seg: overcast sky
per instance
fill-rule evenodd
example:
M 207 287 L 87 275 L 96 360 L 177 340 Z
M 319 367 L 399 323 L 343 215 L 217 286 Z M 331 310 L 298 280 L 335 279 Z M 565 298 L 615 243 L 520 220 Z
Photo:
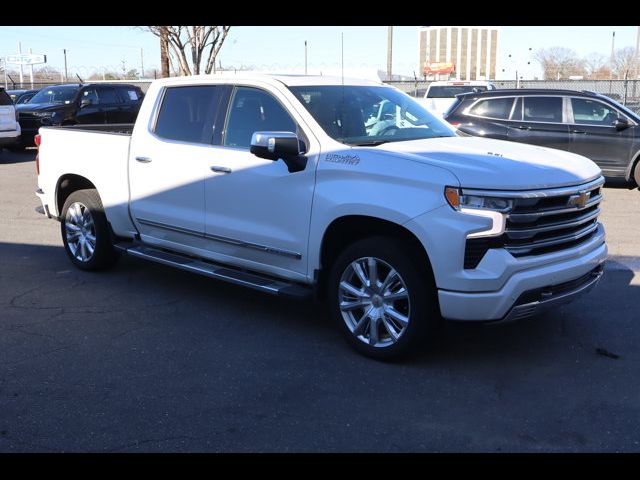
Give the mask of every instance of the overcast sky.
M 278 27 L 241 26 L 232 28 L 219 58 L 223 67 L 251 66 L 264 70 L 304 70 L 304 41 L 308 41 L 308 65 L 310 73 L 339 68 L 341 61 L 341 36 L 344 32 L 344 56 L 345 68 L 386 70 L 387 38 L 387 26 Z M 68 71 L 77 71 L 86 76 L 101 69 L 122 72 L 124 60 L 124 70 L 139 69 L 143 61 L 145 69 L 159 69 L 159 50 L 158 39 L 150 33 L 134 27 L 48 27 L 10 26 L 0 28 L 0 56 L 17 53 L 19 41 L 23 50 L 47 55 L 48 64 L 60 69 L 64 68 L 63 48 L 67 50 Z M 615 30 L 615 48 L 636 45 L 637 26 L 594 27 L 558 26 L 548 27 L 501 27 L 499 51 L 499 62 L 504 67 L 509 52 L 526 66 L 528 47 L 535 51 L 543 47 L 561 46 L 575 50 L 581 56 L 594 52 L 610 56 L 612 35 Z M 393 70 L 395 74 L 411 75 L 418 70 L 419 26 L 400 26 L 394 28 L 393 57 Z M 539 67 L 535 63 L 530 74 L 539 74 Z

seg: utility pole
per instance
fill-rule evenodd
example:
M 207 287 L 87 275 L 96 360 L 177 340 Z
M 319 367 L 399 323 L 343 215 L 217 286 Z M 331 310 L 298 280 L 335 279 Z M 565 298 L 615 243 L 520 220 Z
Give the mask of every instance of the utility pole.
M 307 75 L 307 40 L 305 40 L 305 71 L 305 75 Z
M 392 80 L 392 54 L 393 32 L 393 26 L 388 26 L 388 30 L 387 63 L 387 80 Z
M 168 35 L 167 26 L 160 26 L 160 34 L 161 68 L 161 78 L 166 78 L 170 76 L 169 61 L 168 51 L 169 51 Z
M 144 77 L 144 67 L 143 52 L 143 48 L 141 48 L 141 72 L 139 76 L 139 79 L 143 79 Z
M 34 84 L 33 69 L 33 64 L 31 64 L 29 65 L 30 69 L 30 87 L 33 91 L 34 88 Z M 29 52 L 31 54 L 32 54 L 32 50 L 30 47 Z
M 640 59 L 639 55 L 640 45 L 640 26 L 638 26 L 637 29 L 637 36 L 635 54 L 635 79 L 639 78 L 640 72 Z
M 66 49 L 63 49 L 64 59 L 64 80 L 65 82 L 68 81 L 67 61 Z
M 20 68 L 20 88 L 24 88 L 23 87 L 22 85 L 24 81 L 23 74 L 23 66 L 21 62 L 19 66 Z M 19 42 L 18 45 L 18 51 L 20 55 L 22 53 L 21 48 L 21 42 Z
M 612 37 L 611 52 L 611 56 L 610 63 L 611 61 L 610 77 L 611 81 L 613 78 L 613 70 L 615 67 L 615 55 L 614 51 L 615 35 L 615 31 L 613 31 Z

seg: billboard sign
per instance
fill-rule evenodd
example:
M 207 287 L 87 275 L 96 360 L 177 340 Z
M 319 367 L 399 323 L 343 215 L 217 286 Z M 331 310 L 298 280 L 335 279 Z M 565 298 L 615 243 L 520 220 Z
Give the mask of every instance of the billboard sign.
M 46 55 L 38 54 L 23 54 L 7 55 L 5 60 L 7 64 L 23 65 L 30 65 L 41 64 L 46 63 Z

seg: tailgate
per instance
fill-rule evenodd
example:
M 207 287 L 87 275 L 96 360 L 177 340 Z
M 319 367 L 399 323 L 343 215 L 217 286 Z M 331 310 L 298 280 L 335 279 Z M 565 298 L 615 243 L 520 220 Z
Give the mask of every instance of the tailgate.
M 15 107 L 12 105 L 0 105 L 0 131 L 13 131 L 17 129 L 16 124 L 15 111 Z

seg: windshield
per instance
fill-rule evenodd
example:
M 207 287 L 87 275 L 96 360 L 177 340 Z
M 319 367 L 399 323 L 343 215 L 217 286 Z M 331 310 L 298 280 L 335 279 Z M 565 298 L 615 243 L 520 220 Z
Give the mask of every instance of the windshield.
M 29 103 L 38 104 L 69 104 L 74 100 L 78 92 L 79 88 L 59 87 L 54 87 L 50 88 L 45 88 L 32 97 Z
M 393 88 L 382 86 L 333 86 L 299 86 L 288 87 L 329 136 L 340 142 L 351 145 L 374 145 L 388 142 L 397 141 L 456 136 L 455 129 L 437 118 L 411 97 Z
M 453 98 L 459 94 L 477 92 L 487 91 L 487 86 L 480 86 L 466 85 L 464 86 L 434 86 L 429 89 L 427 93 L 427 98 Z

